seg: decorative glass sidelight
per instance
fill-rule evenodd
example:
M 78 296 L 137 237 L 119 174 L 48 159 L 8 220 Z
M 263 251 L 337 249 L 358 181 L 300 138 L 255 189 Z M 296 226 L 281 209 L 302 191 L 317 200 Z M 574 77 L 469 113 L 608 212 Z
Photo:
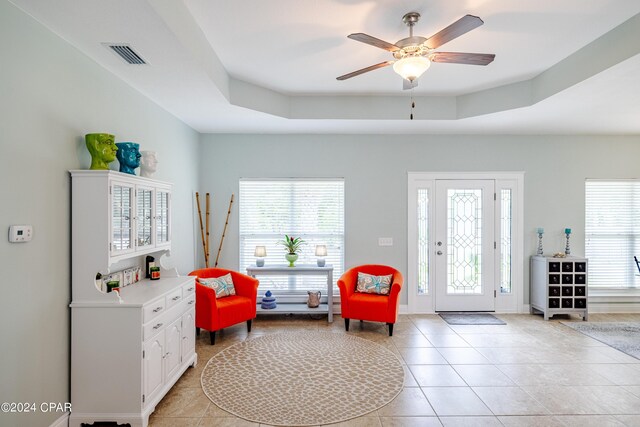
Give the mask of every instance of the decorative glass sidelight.
M 501 189 L 500 198 L 500 260 L 500 292 L 504 294 L 512 292 L 512 224 L 512 189 Z
M 418 189 L 417 202 L 417 209 L 418 237 L 417 241 L 418 247 L 418 284 L 417 288 L 418 294 L 424 295 L 429 293 L 429 228 L 428 217 L 429 207 L 429 198 L 428 189 L 423 188 Z
M 482 294 L 482 189 L 447 189 L 447 294 Z

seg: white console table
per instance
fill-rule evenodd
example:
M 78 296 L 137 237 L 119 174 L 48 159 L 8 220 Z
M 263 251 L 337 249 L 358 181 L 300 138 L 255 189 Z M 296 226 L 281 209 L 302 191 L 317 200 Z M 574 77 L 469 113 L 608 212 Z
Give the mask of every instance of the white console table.
M 328 322 L 333 322 L 333 265 L 326 265 L 322 268 L 315 265 L 302 265 L 291 267 L 284 265 L 274 265 L 259 267 L 252 265 L 247 268 L 247 274 L 253 277 L 271 275 L 287 275 L 291 276 L 306 275 L 319 275 L 327 277 L 327 299 L 326 310 L 322 304 L 317 308 L 309 308 L 304 304 L 288 304 L 286 303 L 280 304 L 276 309 L 264 311 L 275 312 L 298 313 L 309 313 L 328 312 Z

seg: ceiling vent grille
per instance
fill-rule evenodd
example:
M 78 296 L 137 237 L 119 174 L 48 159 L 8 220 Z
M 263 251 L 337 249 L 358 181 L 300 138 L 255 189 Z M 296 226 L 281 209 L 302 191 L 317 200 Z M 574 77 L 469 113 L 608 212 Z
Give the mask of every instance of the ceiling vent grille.
M 120 57 L 129 64 L 140 65 L 148 63 L 137 53 L 128 45 L 124 44 L 104 44 Z

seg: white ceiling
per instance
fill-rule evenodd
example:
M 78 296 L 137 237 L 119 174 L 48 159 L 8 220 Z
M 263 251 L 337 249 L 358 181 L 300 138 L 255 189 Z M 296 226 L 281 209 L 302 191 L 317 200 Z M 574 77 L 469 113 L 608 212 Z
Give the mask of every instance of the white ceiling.
M 640 134 L 640 15 L 640 0 L 459 0 L 453 1 L 363 0 L 181 0 L 10 0 L 47 27 L 184 122 L 200 132 L 246 133 L 377 133 Z M 437 50 L 496 54 L 496 60 L 486 67 L 436 63 L 420 78 L 419 87 L 411 91 L 401 91 L 402 79 L 389 67 L 339 82 L 334 77 L 392 58 L 388 52 L 347 38 L 349 33 L 362 32 L 393 43 L 409 34 L 401 19 L 407 11 L 418 11 L 423 15 L 414 32 L 427 38 L 466 14 L 478 15 L 486 24 L 442 46 Z M 106 42 L 128 43 L 150 63 L 143 66 L 128 65 L 102 45 Z M 411 95 L 417 102 L 413 121 L 409 120 Z

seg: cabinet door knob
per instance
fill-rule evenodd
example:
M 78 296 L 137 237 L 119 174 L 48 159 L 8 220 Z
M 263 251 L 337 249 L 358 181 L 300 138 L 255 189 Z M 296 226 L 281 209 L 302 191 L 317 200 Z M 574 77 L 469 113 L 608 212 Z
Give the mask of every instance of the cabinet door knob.
M 444 253 L 441 251 L 437 251 L 436 253 L 437 255 L 441 255 Z

